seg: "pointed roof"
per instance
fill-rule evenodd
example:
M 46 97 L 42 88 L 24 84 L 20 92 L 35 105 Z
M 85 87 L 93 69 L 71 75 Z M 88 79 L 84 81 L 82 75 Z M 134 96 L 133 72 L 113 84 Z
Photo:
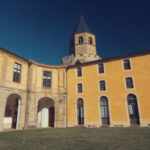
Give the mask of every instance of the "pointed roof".
M 74 34 L 87 32 L 90 33 L 92 33 L 85 21 L 83 17 L 84 16 L 80 16 L 80 19 L 76 29 L 75 30 Z

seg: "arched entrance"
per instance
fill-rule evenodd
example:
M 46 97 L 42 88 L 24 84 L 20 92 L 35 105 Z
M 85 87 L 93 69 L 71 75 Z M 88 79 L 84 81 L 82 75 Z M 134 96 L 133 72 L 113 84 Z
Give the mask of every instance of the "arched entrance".
M 102 125 L 109 125 L 110 123 L 109 110 L 108 100 L 107 97 L 103 96 L 100 98 L 100 105 L 101 115 L 102 121 Z
M 139 124 L 140 123 L 139 120 L 139 114 L 137 100 L 135 95 L 134 94 L 130 94 L 127 96 L 128 108 L 128 109 L 130 121 L 131 124 Z
M 20 107 L 21 97 L 19 95 L 15 94 L 10 94 L 12 95 L 8 96 L 5 109 L 4 122 L 4 129 L 8 129 L 11 128 L 15 129 L 18 128 L 19 122 Z
M 55 116 L 55 112 L 54 101 L 52 99 L 45 97 L 46 98 L 41 98 L 38 103 L 38 123 L 40 127 L 54 127 Z
M 84 104 L 83 99 L 79 98 L 77 101 L 77 115 L 78 125 L 84 125 Z

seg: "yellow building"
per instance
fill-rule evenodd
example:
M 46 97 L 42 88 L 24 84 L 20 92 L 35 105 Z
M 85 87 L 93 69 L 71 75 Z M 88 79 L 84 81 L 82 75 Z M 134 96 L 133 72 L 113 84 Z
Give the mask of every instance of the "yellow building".
M 70 39 L 70 56 L 62 58 L 62 64 L 55 66 L 42 64 L 32 60 L 28 60 L 9 51 L 1 47 L 0 48 L 0 118 L 0 130 L 8 129 L 12 128 L 16 129 L 46 127 L 73 127 L 77 126 L 96 127 L 106 126 L 115 127 L 125 127 L 133 125 L 140 125 L 141 127 L 150 126 L 150 92 L 149 88 L 150 84 L 150 51 L 137 52 L 137 53 L 103 59 L 97 55 L 96 48 L 96 42 L 95 35 L 90 30 L 82 17 L 73 35 Z

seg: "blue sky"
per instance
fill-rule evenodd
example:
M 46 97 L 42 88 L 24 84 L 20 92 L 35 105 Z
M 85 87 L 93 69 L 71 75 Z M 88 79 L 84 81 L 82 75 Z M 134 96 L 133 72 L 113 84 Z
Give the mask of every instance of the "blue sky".
M 116 1 L 102 0 L 95 0 L 91 1 L 87 0 L 19 0 L 0 0 L 0 46 L 5 48 L 19 55 L 28 59 L 32 59 L 39 62 L 53 65 L 60 64 L 62 57 L 69 55 L 69 40 L 78 22 L 81 15 L 83 15 L 85 20 L 92 31 L 96 36 L 97 50 L 98 54 L 103 58 L 121 55 L 150 49 L 150 1 L 146 0 L 120 0 Z

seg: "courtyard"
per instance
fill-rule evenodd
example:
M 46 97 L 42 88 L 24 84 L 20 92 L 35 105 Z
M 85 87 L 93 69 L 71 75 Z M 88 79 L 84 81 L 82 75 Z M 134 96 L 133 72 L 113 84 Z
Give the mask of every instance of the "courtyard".
M 15 131 L 0 132 L 0 150 L 55 150 L 149 150 L 150 148 L 150 128 L 131 127 L 127 128 L 89 128 L 77 127 L 75 128 L 58 129 L 54 128 L 36 129 L 35 129 Z

